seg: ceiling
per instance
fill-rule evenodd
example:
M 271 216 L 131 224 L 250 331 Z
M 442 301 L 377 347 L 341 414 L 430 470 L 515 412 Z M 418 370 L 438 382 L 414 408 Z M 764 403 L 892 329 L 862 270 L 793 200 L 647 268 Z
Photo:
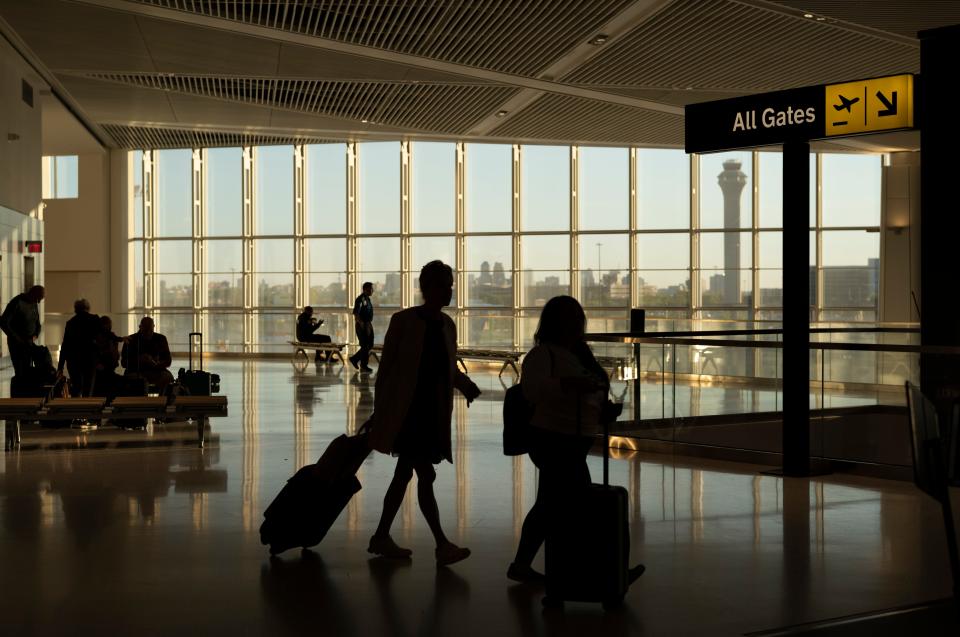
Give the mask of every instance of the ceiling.
M 920 70 L 917 30 L 960 23 L 960 2 L 905 0 L 487 0 L 111 0 L 0 0 L 0 30 L 40 72 L 55 94 L 104 145 L 117 148 L 284 143 L 396 138 L 624 145 L 683 146 L 683 105 L 744 94 Z M 858 151 L 910 148 L 916 136 L 901 135 L 838 142 Z

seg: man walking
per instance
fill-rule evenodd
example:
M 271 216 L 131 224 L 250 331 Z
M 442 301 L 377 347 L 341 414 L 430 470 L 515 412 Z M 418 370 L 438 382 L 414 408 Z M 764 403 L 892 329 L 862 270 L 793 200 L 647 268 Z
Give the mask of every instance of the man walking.
M 366 372 L 372 371 L 368 365 L 370 351 L 374 344 L 373 315 L 373 308 L 371 297 L 374 285 L 370 282 L 363 282 L 362 293 L 356 298 L 353 310 L 355 321 L 355 327 L 360 349 L 348 359 L 354 367 Z
M 37 285 L 31 288 L 26 292 L 18 295 L 10 301 L 0 317 L 0 328 L 7 336 L 7 343 L 15 375 L 24 374 L 31 364 L 31 347 L 41 331 L 41 325 L 39 313 L 39 304 L 45 297 L 45 287 Z

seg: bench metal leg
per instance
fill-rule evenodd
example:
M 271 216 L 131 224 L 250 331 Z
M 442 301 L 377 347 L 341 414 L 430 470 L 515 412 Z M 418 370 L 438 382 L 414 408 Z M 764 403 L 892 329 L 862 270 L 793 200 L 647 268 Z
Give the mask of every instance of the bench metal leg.
M 508 366 L 510 362 L 509 361 L 505 361 L 501 367 L 498 374 L 498 377 L 502 377 L 503 372 Z
M 508 361 L 509 364 L 512 368 L 518 379 L 519 379 L 520 375 L 520 371 L 517 366 L 515 362 L 516 361 L 510 360 L 512 361 Z
M 468 370 L 466 365 L 464 361 L 461 357 L 457 356 L 457 362 L 460 366 L 462 369 L 464 373 L 468 373 Z
M 204 438 L 206 421 L 206 417 L 197 417 L 198 441 L 198 447 L 203 450 L 204 447 Z
M 7 420 L 5 423 L 5 452 L 19 448 L 21 441 L 20 420 Z
M 345 366 L 345 361 L 343 357 L 342 352 L 338 350 L 335 350 L 331 352 L 330 356 L 333 357 L 335 356 L 339 361 L 342 366 Z

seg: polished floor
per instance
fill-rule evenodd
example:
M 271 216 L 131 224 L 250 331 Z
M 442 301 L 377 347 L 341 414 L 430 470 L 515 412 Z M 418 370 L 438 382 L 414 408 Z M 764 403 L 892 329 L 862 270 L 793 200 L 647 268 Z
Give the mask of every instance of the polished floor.
M 618 452 L 611 469 L 611 481 L 629 488 L 633 556 L 649 570 L 631 589 L 624 609 L 605 613 L 596 605 L 568 604 L 565 611 L 541 612 L 541 590 L 510 583 L 505 577 L 523 517 L 534 497 L 536 474 L 528 460 L 503 457 L 500 444 L 503 387 L 493 371 L 472 373 L 486 394 L 469 408 L 460 400 L 455 411 L 455 463 L 440 466 L 437 487 L 442 517 L 451 539 L 473 549 L 473 557 L 447 570 L 435 568 L 430 537 L 411 492 L 396 522 L 394 539 L 414 549 L 413 561 L 397 564 L 369 558 L 365 552 L 395 460 L 372 454 L 358 474 L 364 486 L 315 553 L 291 551 L 271 561 L 257 534 L 263 510 L 297 467 L 315 460 L 334 436 L 355 429 L 371 412 L 373 381 L 337 367 L 311 365 L 301 373 L 284 361 L 213 361 L 211 366 L 222 375 L 222 392 L 230 398 L 230 417 L 213 420 L 209 444 L 202 452 L 192 444 L 192 429 L 171 425 L 142 433 L 111 430 L 27 433 L 23 450 L 0 456 L 0 634 L 235 635 L 738 635 L 948 597 L 950 582 L 939 507 L 908 483 L 831 475 L 809 481 L 760 475 L 757 467 L 668 456 Z M 590 458 L 595 478 L 600 476 L 600 457 Z

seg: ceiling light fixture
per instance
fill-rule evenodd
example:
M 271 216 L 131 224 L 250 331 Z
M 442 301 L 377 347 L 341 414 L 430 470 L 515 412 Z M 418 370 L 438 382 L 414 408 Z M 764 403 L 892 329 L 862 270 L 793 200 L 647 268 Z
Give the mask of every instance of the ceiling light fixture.
M 599 34 L 589 41 L 589 44 L 596 46 L 605 44 L 608 40 L 609 36 L 605 34 Z
M 804 18 L 810 19 L 814 17 L 814 15 L 809 13 L 802 14 Z
M 508 114 L 508 111 L 506 110 L 501 110 L 496 113 L 496 117 L 502 118 Z

